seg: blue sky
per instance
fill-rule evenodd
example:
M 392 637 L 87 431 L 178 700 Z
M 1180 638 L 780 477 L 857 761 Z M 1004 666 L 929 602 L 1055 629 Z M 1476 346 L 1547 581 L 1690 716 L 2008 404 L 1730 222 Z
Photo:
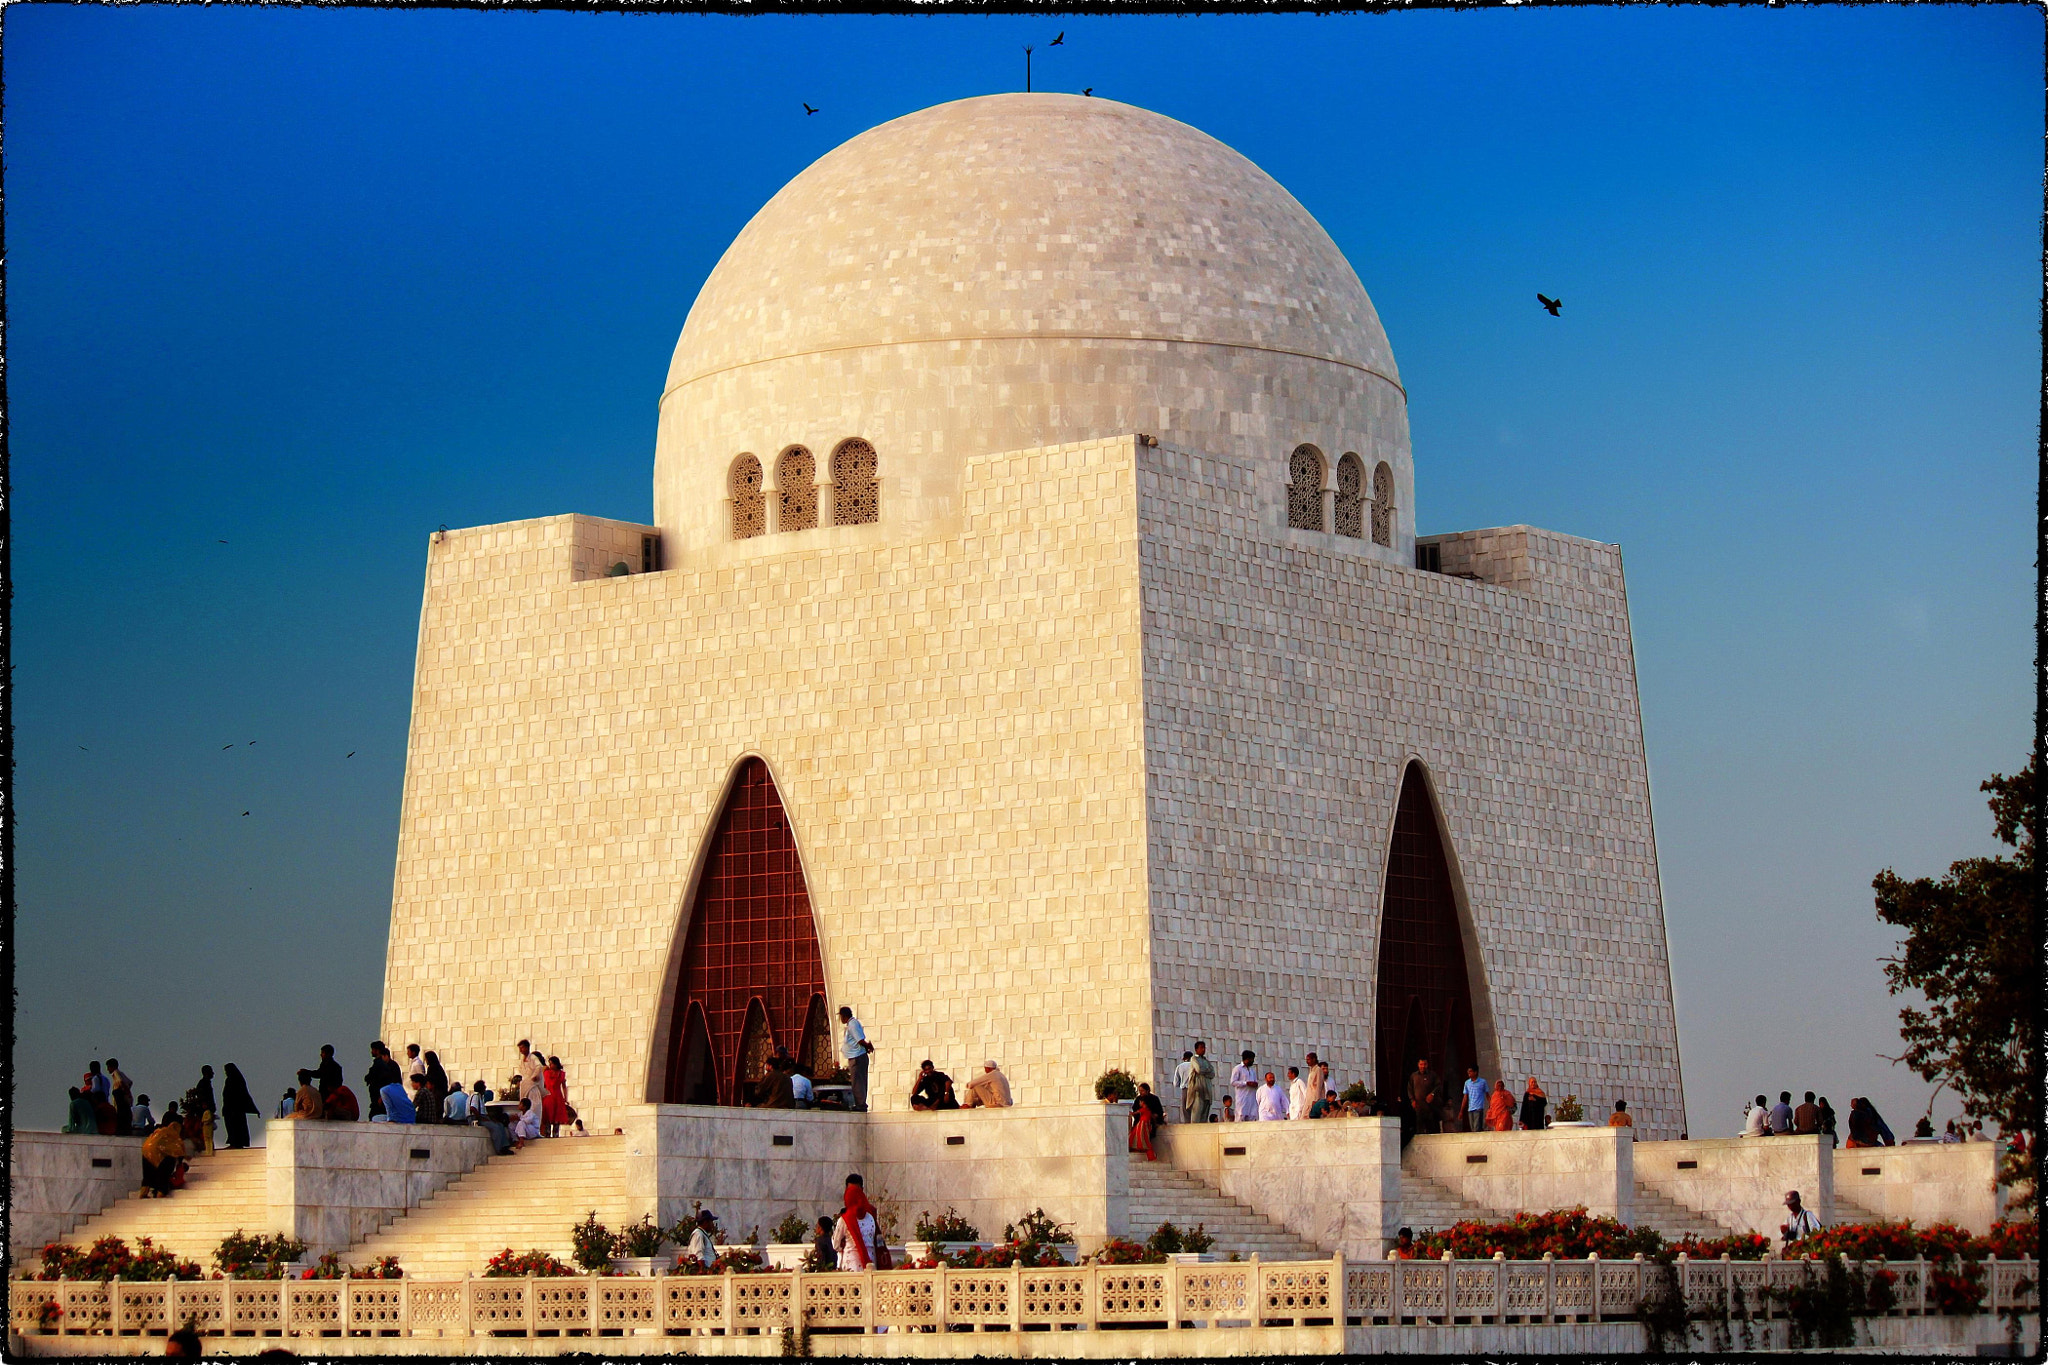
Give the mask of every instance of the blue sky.
M 844 138 L 917 107 L 1019 86 L 1028 41 L 1037 89 L 1094 90 L 1180 118 L 1236 147 L 1290 188 L 1344 248 L 1379 308 L 1409 393 L 1422 532 L 1525 522 L 1622 544 L 1626 555 L 1693 1132 L 1734 1132 L 1743 1095 L 1786 1088 L 1872 1096 L 1895 1125 L 1923 1109 L 1929 1088 L 1876 1056 L 1898 1047 L 1867 883 L 1881 866 L 1921 875 L 1993 846 L 1977 782 L 2021 765 L 2030 733 L 2044 20 L 2033 7 L 1484 10 L 1363 16 L 755 17 L 17 5 L 5 13 L 6 222 L 15 692 L 18 1122 L 53 1126 L 84 1059 L 116 1053 L 160 1102 L 229 1059 L 272 1095 L 329 1040 L 353 1060 L 376 1027 L 426 536 L 434 529 L 569 512 L 648 519 L 656 397 L 693 294 L 732 236 L 778 186 Z

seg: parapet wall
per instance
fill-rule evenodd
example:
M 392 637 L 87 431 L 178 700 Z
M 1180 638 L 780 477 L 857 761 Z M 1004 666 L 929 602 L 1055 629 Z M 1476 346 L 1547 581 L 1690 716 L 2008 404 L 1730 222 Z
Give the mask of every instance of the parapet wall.
M 1825 1225 L 1846 1221 L 1836 1199 L 1833 1164 L 1824 1134 L 1670 1141 L 1639 1144 L 1634 1157 L 1637 1181 L 1707 1216 L 1729 1230 L 1759 1232 L 1775 1238 L 1789 1214 L 1784 1201 L 1788 1191 L 1799 1190 L 1803 1206 L 1813 1209 Z
M 1316 1247 L 1339 1250 L 1350 1259 L 1378 1259 L 1395 1233 L 1399 1217 L 1401 1158 L 1398 1118 L 1345 1118 L 1295 1122 L 1218 1123 L 1164 1126 L 1158 1147 L 1177 1169 L 1188 1172 Z
M 1888 1219 L 1911 1219 L 1919 1223 L 1951 1221 L 1981 1235 L 2005 1213 L 2006 1190 L 1997 1184 L 1998 1143 L 1966 1142 L 1957 1144 L 1917 1143 L 1885 1148 L 1838 1149 L 1832 1155 L 1832 1183 L 1842 1222 L 1863 1217 L 1863 1210 Z
M 301 1120 L 269 1123 L 266 1132 L 266 1184 L 269 1226 L 307 1242 L 309 1258 L 347 1250 L 479 1165 L 491 1155 L 490 1139 L 480 1127 Z
M 1405 1159 L 1406 1168 L 1446 1186 L 1468 1202 L 1506 1214 L 1583 1206 L 1590 1213 L 1633 1222 L 1635 1147 L 1626 1129 L 1600 1128 L 1555 1128 L 1540 1132 L 1494 1132 L 1426 1134 L 1413 1137 Z
M 142 1170 L 141 1147 L 144 1139 L 16 1130 L 11 1135 L 8 1184 L 9 1251 L 17 1261 L 69 1232 L 122 1197 L 139 1189 Z

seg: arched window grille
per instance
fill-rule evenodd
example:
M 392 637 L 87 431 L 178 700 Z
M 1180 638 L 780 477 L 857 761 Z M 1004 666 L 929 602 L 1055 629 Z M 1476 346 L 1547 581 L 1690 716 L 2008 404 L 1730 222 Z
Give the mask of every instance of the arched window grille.
M 879 520 L 877 457 L 874 447 L 865 440 L 854 438 L 840 443 L 831 457 L 834 525 L 851 525 L 875 523 Z
M 1322 505 L 1323 457 L 1313 445 L 1303 444 L 1295 449 L 1290 460 L 1290 483 L 1288 489 L 1288 526 L 1295 529 L 1323 530 Z
M 1335 512 L 1335 530 L 1338 535 L 1353 538 L 1364 538 L 1364 476 L 1362 464 L 1355 453 L 1347 453 L 1339 460 Z
M 734 463 L 730 472 L 731 534 L 734 541 L 763 535 L 765 529 L 765 509 L 762 468 L 758 459 L 750 454 L 740 456 Z
M 778 529 L 782 531 L 813 529 L 818 525 L 818 495 L 815 473 L 815 459 L 807 449 L 798 445 L 783 453 L 777 464 L 777 478 L 779 505 Z
M 1393 472 L 1388 464 L 1381 462 L 1376 468 L 1373 481 L 1372 516 L 1372 539 L 1374 543 L 1385 546 L 1392 546 L 1395 509 L 1395 482 Z

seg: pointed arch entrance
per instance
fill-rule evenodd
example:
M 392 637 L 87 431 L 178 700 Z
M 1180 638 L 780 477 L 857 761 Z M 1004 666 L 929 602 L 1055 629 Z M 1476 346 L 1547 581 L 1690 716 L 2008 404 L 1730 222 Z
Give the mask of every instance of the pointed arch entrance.
M 741 1104 L 778 1045 L 796 1053 L 806 1040 L 807 1025 L 825 1013 L 822 957 L 794 838 L 767 764 L 751 757 L 742 764 L 715 825 L 690 913 L 666 1035 L 669 1040 L 663 1100 L 672 1103 Z
M 1407 1078 L 1422 1057 L 1448 1079 L 1447 1091 L 1454 1094 L 1465 1067 L 1484 1065 L 1476 1039 L 1472 979 L 1448 851 L 1422 765 L 1410 762 L 1404 774 L 1389 851 L 1384 885 L 1377 969 L 1375 1075 L 1379 1095 L 1405 1103 Z

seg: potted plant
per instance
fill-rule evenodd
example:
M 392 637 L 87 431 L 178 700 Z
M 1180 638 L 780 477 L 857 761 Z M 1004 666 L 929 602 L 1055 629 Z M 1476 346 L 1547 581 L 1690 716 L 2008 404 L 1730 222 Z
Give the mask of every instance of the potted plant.
M 1094 1093 L 1097 1099 L 1107 1103 L 1134 1100 L 1137 1094 L 1137 1081 L 1130 1072 L 1120 1067 L 1112 1067 L 1105 1070 L 1094 1082 Z
M 618 1237 L 598 1220 L 595 1210 L 591 1210 L 584 1221 L 572 1227 L 572 1256 L 577 1266 L 586 1271 L 601 1271 L 607 1268 L 617 1247 Z
M 674 1254 L 664 1255 L 659 1252 L 666 1237 L 666 1230 L 656 1224 L 650 1216 L 645 1215 L 613 1236 L 614 1253 L 610 1260 L 612 1268 L 626 1275 L 657 1275 L 671 1268 L 675 1260 Z
M 906 1244 L 905 1253 L 910 1263 L 934 1261 L 939 1257 L 960 1257 L 981 1248 L 980 1231 L 949 1205 L 942 1213 L 935 1214 L 928 1210 L 920 1214 L 914 1225 L 915 1238 Z
M 1568 1094 L 1560 1103 L 1548 1126 L 1552 1128 L 1567 1127 L 1593 1127 L 1598 1126 L 1585 1118 L 1583 1106 L 1575 1094 Z
M 1168 1221 L 1162 1223 L 1147 1240 L 1145 1248 L 1163 1260 L 1177 1263 L 1190 1264 L 1216 1259 L 1212 1251 L 1214 1239 L 1200 1223 L 1192 1230 L 1183 1230 Z
M 781 1271 L 789 1271 L 803 1268 L 812 1248 L 813 1227 L 793 1209 L 772 1231 L 770 1244 L 764 1250 L 770 1269 Z

